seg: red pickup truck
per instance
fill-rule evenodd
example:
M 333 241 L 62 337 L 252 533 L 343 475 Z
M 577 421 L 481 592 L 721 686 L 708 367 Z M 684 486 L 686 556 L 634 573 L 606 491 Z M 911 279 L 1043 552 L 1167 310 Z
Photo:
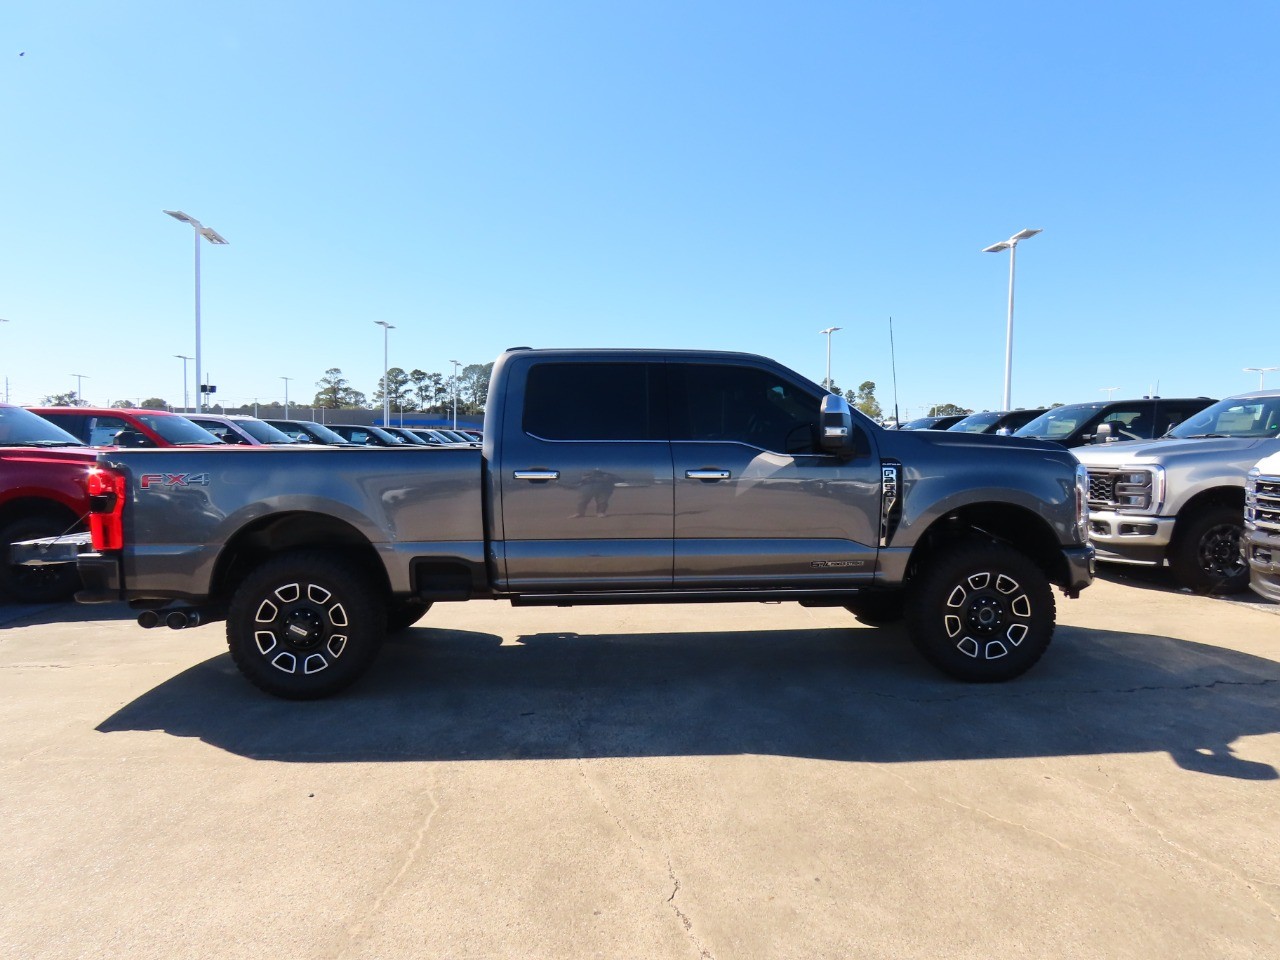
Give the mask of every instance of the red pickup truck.
M 202 445 L 221 445 L 220 439 L 180 415 L 161 410 L 80 407 L 31 407 L 31 412 L 54 424 L 84 443 L 93 446 L 148 447 L 164 447 Z
M 10 563 L 10 544 L 20 541 L 55 536 L 84 529 L 89 507 L 88 479 L 96 453 L 65 431 L 22 408 L 0 403 L 0 599 L 21 602 L 50 602 L 70 598 L 80 583 L 74 564 L 20 565 Z

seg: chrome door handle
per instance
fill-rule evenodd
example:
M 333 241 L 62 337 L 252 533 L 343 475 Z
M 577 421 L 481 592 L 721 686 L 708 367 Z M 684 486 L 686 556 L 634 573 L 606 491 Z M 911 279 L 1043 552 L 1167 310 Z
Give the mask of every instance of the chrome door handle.
M 559 471 L 553 470 L 516 470 L 513 474 L 514 479 L 521 480 L 526 480 L 534 482 L 544 482 L 552 480 L 557 480 L 559 477 Z
M 730 479 L 731 475 L 730 471 L 721 469 L 691 469 L 685 471 L 685 478 L 706 481 L 714 481 Z

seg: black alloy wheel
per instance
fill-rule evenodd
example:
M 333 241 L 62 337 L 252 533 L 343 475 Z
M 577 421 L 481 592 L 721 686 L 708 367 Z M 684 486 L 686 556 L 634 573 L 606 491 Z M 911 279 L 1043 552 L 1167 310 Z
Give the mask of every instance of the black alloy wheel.
M 1004 544 L 971 540 L 940 548 L 911 584 L 907 612 L 912 642 L 932 664 L 954 678 L 973 682 L 997 682 L 1012 679 L 1027 671 L 1041 658 L 1051 641 L 1057 613 L 1049 582 L 1037 565 L 1015 549 Z
M 1243 509 L 1220 504 L 1178 521 L 1169 553 L 1169 565 L 1178 584 L 1200 594 L 1227 594 L 1244 592 L 1248 589 L 1250 574 L 1247 560 L 1242 550 L 1243 534 Z
M 235 663 L 248 680 L 266 692 L 289 699 L 314 699 L 331 695 L 355 682 L 373 661 L 386 631 L 385 601 L 362 570 L 343 561 L 338 555 L 311 551 L 300 551 L 276 556 L 255 570 L 242 582 L 233 595 L 227 622 L 228 647 Z

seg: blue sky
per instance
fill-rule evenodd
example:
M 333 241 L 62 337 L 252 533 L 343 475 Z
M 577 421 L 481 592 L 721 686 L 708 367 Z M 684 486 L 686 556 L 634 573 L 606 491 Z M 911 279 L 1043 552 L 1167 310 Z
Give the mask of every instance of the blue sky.
M 13 1 L 0 8 L 0 196 L 0 372 L 15 403 L 74 389 L 78 372 L 88 401 L 181 397 L 183 354 L 194 353 L 191 230 L 160 212 L 177 207 L 219 230 L 231 245 L 203 248 L 203 363 L 224 402 L 277 399 L 309 400 L 326 368 L 340 366 L 354 387 L 372 395 L 382 368 L 382 319 L 392 323 L 390 363 L 447 373 L 450 359 L 485 363 L 509 345 L 722 348 L 769 354 L 818 381 L 825 373 L 825 327 L 834 325 L 833 378 L 844 388 L 872 379 L 883 402 L 892 403 L 888 318 L 894 317 L 899 404 L 913 415 L 936 401 L 989 410 L 1002 399 L 1008 257 L 979 251 L 1027 226 L 1045 230 L 1019 247 L 1013 376 L 1016 407 L 1140 394 L 1227 396 L 1258 384 L 1242 367 L 1280 365 L 1279 202 L 1280 4 L 759 2 L 129 3 Z

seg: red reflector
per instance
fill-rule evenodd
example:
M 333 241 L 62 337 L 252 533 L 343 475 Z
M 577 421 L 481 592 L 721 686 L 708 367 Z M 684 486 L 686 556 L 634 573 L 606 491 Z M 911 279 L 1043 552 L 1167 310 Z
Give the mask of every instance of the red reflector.
M 123 531 L 122 514 L 125 500 L 126 484 L 124 476 L 109 469 L 101 467 L 92 467 L 88 473 L 87 486 L 91 502 L 89 524 L 93 546 L 97 551 L 118 550 L 123 547 Z

